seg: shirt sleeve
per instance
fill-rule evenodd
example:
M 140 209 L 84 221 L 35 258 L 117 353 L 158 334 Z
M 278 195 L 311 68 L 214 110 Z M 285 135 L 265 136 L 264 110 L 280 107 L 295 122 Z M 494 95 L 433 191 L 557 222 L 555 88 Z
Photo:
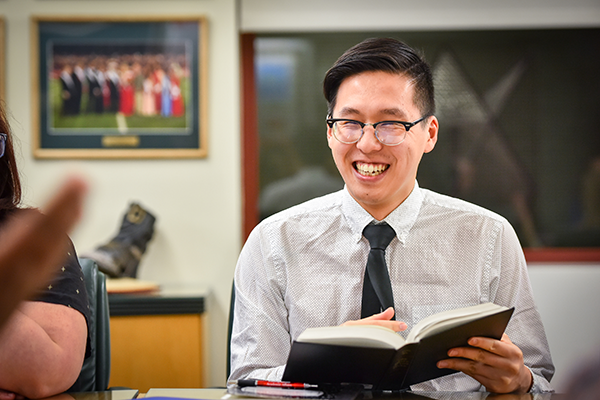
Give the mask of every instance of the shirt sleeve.
M 524 363 L 531 371 L 533 378 L 532 393 L 548 392 L 553 391 L 550 381 L 554 373 L 554 368 L 543 324 L 535 303 L 528 275 L 526 262 L 515 232 L 511 225 L 506 221 L 504 225 L 500 243 L 501 265 L 498 279 L 497 294 L 493 302 L 510 307 L 515 306 L 515 311 L 506 330 L 507 334 L 513 343 L 519 347 L 523 353 Z
M 281 287 L 275 272 L 275 266 L 269 251 L 270 245 L 259 228 L 253 231 L 241 252 L 236 269 L 235 278 L 236 295 L 235 299 L 233 327 L 231 341 L 231 368 L 230 379 L 255 378 L 271 380 L 281 380 L 291 345 L 286 309 Z
M 85 318 L 88 329 L 86 344 L 86 358 L 91 354 L 89 325 L 90 321 L 90 311 L 88 295 L 86 290 L 83 273 L 77 257 L 75 249 L 71 241 L 69 241 L 69 248 L 67 252 L 65 261 L 59 267 L 59 272 L 46 288 L 41 291 L 34 300 L 49 303 L 67 306 L 80 312 Z

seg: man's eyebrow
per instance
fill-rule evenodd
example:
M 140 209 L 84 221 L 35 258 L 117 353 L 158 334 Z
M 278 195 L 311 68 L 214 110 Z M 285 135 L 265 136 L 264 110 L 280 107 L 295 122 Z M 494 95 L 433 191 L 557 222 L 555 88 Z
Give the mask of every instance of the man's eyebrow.
M 407 114 L 402 110 L 398 108 L 390 108 L 388 109 L 383 109 L 378 112 L 381 114 L 388 115 L 392 117 L 402 118 L 406 118 Z M 339 116 L 359 116 L 363 114 L 360 111 L 352 107 L 343 107 L 339 112 Z
M 362 114 L 356 109 L 351 107 L 343 107 L 339 112 L 340 116 L 349 116 L 347 115 L 354 116 Z
M 401 109 L 395 108 L 391 108 L 389 109 L 384 109 L 380 111 L 383 114 L 389 115 L 394 117 L 402 119 L 402 118 L 406 118 L 407 114 L 403 111 Z

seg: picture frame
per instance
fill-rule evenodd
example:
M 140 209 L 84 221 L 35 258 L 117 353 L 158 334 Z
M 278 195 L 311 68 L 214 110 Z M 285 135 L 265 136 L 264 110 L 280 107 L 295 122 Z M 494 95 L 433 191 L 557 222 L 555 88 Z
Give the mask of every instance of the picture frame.
M 86 158 L 105 159 L 174 158 L 202 158 L 207 156 L 207 22 L 204 16 L 154 17 L 63 17 L 33 16 L 31 20 L 32 104 L 34 135 L 32 140 L 34 157 L 41 159 L 63 159 Z

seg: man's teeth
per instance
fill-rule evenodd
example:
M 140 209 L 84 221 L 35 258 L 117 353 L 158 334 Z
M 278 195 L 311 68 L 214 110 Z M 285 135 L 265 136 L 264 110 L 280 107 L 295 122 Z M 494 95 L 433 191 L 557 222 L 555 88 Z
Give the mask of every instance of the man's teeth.
M 380 174 L 384 172 L 388 167 L 388 165 L 380 164 L 370 164 L 356 163 L 355 166 L 356 166 L 356 170 L 362 175 L 371 176 L 375 176 Z

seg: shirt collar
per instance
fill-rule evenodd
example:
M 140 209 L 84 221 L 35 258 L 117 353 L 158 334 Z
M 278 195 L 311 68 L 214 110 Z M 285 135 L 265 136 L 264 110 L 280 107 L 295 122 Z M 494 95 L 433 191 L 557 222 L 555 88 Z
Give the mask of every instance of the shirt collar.
M 393 211 L 384 219 L 394 230 L 399 241 L 402 243 L 406 241 L 408 234 L 415 222 L 419 213 L 423 199 L 423 194 L 416 180 L 414 188 L 407 198 Z M 373 222 L 377 222 L 350 194 L 345 186 L 342 192 L 342 211 L 351 229 L 357 243 L 362 239 L 362 232 L 367 225 Z

